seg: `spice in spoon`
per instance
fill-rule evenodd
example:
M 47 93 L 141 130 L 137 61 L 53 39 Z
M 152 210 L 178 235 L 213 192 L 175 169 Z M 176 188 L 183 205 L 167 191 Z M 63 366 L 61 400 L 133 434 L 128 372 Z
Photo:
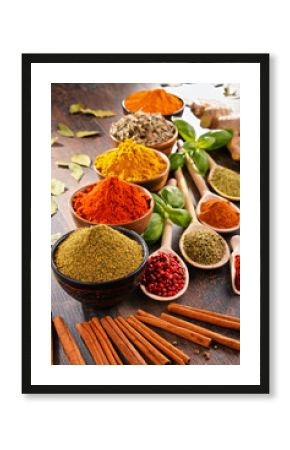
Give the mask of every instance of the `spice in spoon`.
M 240 291 L 240 255 L 236 255 L 234 261 L 235 271 L 236 269 L 235 279 L 234 281 L 236 289 L 239 291 Z
M 60 272 L 73 279 L 84 282 L 104 282 L 122 278 L 135 271 L 141 264 L 143 260 L 143 250 L 140 244 L 124 235 L 120 232 L 106 225 L 98 225 L 90 227 L 78 229 L 74 231 L 63 241 L 59 245 L 55 254 L 55 263 Z
M 230 229 L 235 227 L 239 225 L 240 219 L 240 214 L 237 209 L 232 206 L 230 202 L 225 200 L 221 200 L 217 198 L 211 198 L 201 203 L 200 208 L 199 219 L 211 226 L 218 229 Z
M 233 197 L 240 198 L 240 174 L 232 170 L 222 167 L 217 167 L 213 172 L 210 181 L 213 187 L 219 192 L 224 194 L 229 197 Z
M 142 282 L 148 292 L 161 297 L 169 297 L 177 295 L 183 288 L 185 284 L 185 270 L 180 263 L 176 255 L 170 252 L 165 252 L 161 251 L 156 254 L 151 256 L 148 260 L 145 267 L 145 271 Z
M 183 246 L 185 252 L 191 260 L 199 264 L 204 265 L 208 265 L 217 264 L 223 258 L 226 249 L 225 244 L 222 238 L 217 234 L 209 230 L 198 230 L 191 233 L 187 233 L 184 237 Z

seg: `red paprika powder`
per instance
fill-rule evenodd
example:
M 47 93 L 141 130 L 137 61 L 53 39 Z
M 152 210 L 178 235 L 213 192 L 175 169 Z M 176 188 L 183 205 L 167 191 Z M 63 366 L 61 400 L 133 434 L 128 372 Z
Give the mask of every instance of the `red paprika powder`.
M 109 177 L 91 186 L 82 191 L 78 192 L 72 200 L 72 204 L 75 212 L 82 218 L 96 224 L 108 224 L 115 225 L 128 223 L 141 217 L 146 214 L 150 206 L 150 197 L 141 189 L 137 186 L 121 180 L 116 177 Z
M 240 255 L 236 255 L 235 258 L 234 262 L 235 266 L 236 273 L 235 278 L 235 286 L 238 291 L 240 291 Z

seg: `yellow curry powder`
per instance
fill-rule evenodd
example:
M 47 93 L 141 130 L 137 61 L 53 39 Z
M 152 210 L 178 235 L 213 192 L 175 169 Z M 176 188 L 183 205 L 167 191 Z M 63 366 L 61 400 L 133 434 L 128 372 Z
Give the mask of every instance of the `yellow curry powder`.
M 144 181 L 154 178 L 161 174 L 166 169 L 166 163 L 163 158 L 151 149 L 127 139 L 123 142 L 119 144 L 118 148 L 102 154 L 98 156 L 95 161 L 95 167 L 105 176 L 116 176 L 121 179 L 129 182 Z

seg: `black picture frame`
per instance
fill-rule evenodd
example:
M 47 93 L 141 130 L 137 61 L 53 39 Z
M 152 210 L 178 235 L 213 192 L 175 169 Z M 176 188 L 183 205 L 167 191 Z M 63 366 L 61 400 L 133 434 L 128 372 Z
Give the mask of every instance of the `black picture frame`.
M 22 393 L 42 393 L 53 394 L 57 393 L 96 394 L 209 394 L 215 393 L 222 394 L 265 394 L 269 393 L 269 197 L 269 67 L 270 54 L 22 54 L 22 150 L 23 154 L 22 163 Z M 256 385 L 154 385 L 135 385 L 131 386 L 113 385 L 106 386 L 98 385 L 31 385 L 31 378 L 31 67 L 33 63 L 138 63 L 142 64 L 151 63 L 253 63 L 260 64 L 260 147 L 263 151 L 263 158 L 260 151 L 260 244 L 261 271 L 260 284 L 260 384 Z

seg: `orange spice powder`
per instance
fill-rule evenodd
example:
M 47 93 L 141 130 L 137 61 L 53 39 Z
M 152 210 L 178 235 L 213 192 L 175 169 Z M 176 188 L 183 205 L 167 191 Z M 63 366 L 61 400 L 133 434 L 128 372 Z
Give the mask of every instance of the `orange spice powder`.
M 233 228 L 238 225 L 240 220 L 240 215 L 238 211 L 227 201 L 212 198 L 202 203 L 201 205 L 199 217 L 202 221 L 216 228 L 225 229 Z
M 125 107 L 131 112 L 136 112 L 140 110 L 146 113 L 159 113 L 165 115 L 172 114 L 177 111 L 183 106 L 183 102 L 179 98 L 172 94 L 168 93 L 162 89 L 155 89 L 153 90 L 139 91 L 132 94 L 127 97 L 125 101 Z

